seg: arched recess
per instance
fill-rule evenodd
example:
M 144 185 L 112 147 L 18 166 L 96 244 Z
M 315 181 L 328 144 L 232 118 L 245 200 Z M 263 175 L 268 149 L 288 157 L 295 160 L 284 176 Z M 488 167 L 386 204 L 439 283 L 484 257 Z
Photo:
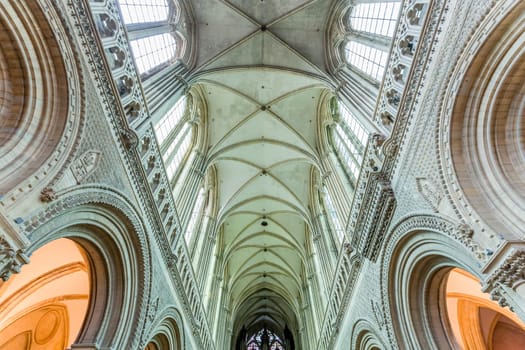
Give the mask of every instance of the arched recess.
M 0 3 L 0 194 L 7 198 L 14 199 L 25 192 L 38 187 L 43 188 L 55 177 L 76 148 L 80 128 L 83 123 L 83 97 L 81 76 L 77 64 L 78 60 L 73 48 L 69 44 L 71 40 L 61 24 L 59 15 L 52 4 L 42 1 L 9 1 Z M 41 6 L 46 6 L 46 11 L 42 10 Z
M 90 294 L 90 281 L 89 262 L 84 250 L 71 240 L 62 238 L 53 241 L 40 248 L 32 255 L 30 264 L 23 266 L 21 273 L 14 275 L 6 282 L 0 282 L 0 349 L 30 349 L 34 350 L 43 349 L 69 348 L 76 338 L 83 324 L 87 311 Z
M 369 322 L 365 320 L 361 319 L 356 322 L 352 330 L 351 343 L 350 349 L 357 350 L 380 350 L 387 349 L 380 337 L 377 336 L 377 332 L 374 326 Z
M 496 233 L 506 239 L 523 238 L 523 228 L 525 224 L 525 145 L 523 133 L 525 102 L 525 89 L 522 82 L 525 71 L 525 2 L 508 0 L 498 2 L 475 32 L 471 41 L 465 50 L 450 81 L 455 83 L 448 89 L 453 92 L 445 99 L 444 115 L 441 122 L 440 144 L 446 182 L 450 187 L 450 192 L 457 204 L 458 210 L 465 210 L 464 216 L 472 215 L 471 209 Z
M 86 320 L 74 345 L 96 349 L 111 348 L 136 348 L 142 334 L 146 308 L 145 290 L 149 290 L 151 282 L 151 268 L 148 245 L 146 240 L 144 227 L 139 216 L 125 196 L 112 190 L 100 188 L 96 189 L 82 186 L 64 195 L 61 199 L 51 203 L 44 212 L 35 217 L 32 224 L 25 229 L 32 242 L 26 253 L 30 254 L 43 245 L 60 238 L 68 238 L 76 242 L 85 252 L 89 262 L 91 294 Z M 39 222 L 38 218 L 46 218 L 44 222 Z
M 382 294 L 384 298 L 382 308 L 392 316 L 392 324 L 386 323 L 391 343 L 398 343 L 399 348 L 414 349 L 453 349 L 457 348 L 451 329 L 443 316 L 446 309 L 445 292 L 447 275 L 452 268 L 457 267 L 476 275 L 478 263 L 467 248 L 453 238 L 458 229 L 458 225 L 436 216 L 413 216 L 405 219 L 395 226 L 383 250 L 381 278 Z
M 446 312 L 449 323 L 455 338 L 460 348 L 468 349 L 507 350 L 517 350 L 525 348 L 525 324 L 513 313 L 509 309 L 501 307 L 498 303 L 490 299 L 488 293 L 483 293 L 479 290 L 480 280 L 463 270 L 455 268 L 450 271 L 446 277 Z
M 159 315 L 151 327 L 151 334 L 150 339 L 144 350 L 178 350 L 183 349 L 182 318 L 177 310 L 173 308 L 168 308 Z

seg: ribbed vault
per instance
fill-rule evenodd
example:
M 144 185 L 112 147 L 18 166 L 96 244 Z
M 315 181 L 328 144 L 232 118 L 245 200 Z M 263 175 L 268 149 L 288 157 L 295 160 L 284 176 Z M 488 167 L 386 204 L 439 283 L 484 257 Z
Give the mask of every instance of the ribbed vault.
M 330 80 L 325 73 L 323 47 L 326 17 L 332 1 L 279 1 L 275 0 L 239 1 L 214 1 L 196 0 L 193 5 L 200 38 L 197 51 L 196 70 L 192 83 L 206 98 L 208 146 L 207 153 L 208 166 L 213 166 L 217 173 L 218 212 L 217 217 L 220 271 L 228 294 L 233 327 L 231 336 L 236 337 L 242 328 L 250 334 L 266 326 L 280 336 L 287 325 L 297 337 L 301 295 L 306 278 L 306 242 L 311 234 L 312 222 L 311 200 L 314 189 L 311 173 L 322 172 L 318 132 L 320 103 L 330 90 Z
M 209 147 L 209 164 L 216 166 L 218 181 L 218 220 L 221 236 L 224 277 L 227 282 L 236 331 L 243 327 L 253 332 L 265 326 L 280 334 L 286 326 L 295 327 L 302 287 L 305 276 L 305 242 L 311 226 L 309 202 L 312 195 L 311 177 L 312 169 L 319 169 L 320 163 L 317 144 L 318 105 L 327 88 L 320 80 L 300 73 L 275 68 L 255 67 L 223 70 L 206 74 L 197 82 L 207 99 Z

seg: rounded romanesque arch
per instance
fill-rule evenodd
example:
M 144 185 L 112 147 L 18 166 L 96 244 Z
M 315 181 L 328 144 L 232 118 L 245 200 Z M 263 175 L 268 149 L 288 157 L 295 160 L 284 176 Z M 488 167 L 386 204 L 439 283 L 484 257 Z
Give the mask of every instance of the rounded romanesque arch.
M 90 275 L 89 262 L 85 252 L 79 245 L 69 239 L 61 238 L 48 243 L 33 253 L 30 264 L 23 267 L 21 273 L 14 275 L 6 282 L 0 282 L 0 349 L 32 349 L 69 348 L 77 337 L 86 316 L 90 295 Z
M 182 326 L 182 319 L 178 311 L 172 308 L 168 308 L 162 312 L 158 318 L 151 327 L 151 334 L 150 339 L 147 344 L 145 350 L 178 350 L 183 349 Z
M 354 325 L 350 339 L 351 344 L 350 349 L 359 350 L 382 350 L 387 349 L 380 337 L 378 337 L 375 328 L 371 323 L 367 321 L 362 319 L 357 321 Z
M 70 45 L 71 40 L 62 26 L 59 14 L 50 4 L 45 5 L 45 1 L 6 1 L 0 5 L 0 195 L 12 200 L 37 187 L 45 187 L 57 174 L 69 158 L 79 140 L 78 133 L 83 120 L 82 113 L 82 94 L 81 79 L 74 50 Z
M 121 194 L 105 189 L 92 189 L 84 187 L 75 190 L 48 206 L 44 212 L 34 218 L 26 228 L 26 233 L 33 243 L 26 252 L 29 255 L 38 248 L 60 238 L 67 238 L 73 241 L 85 251 L 89 267 L 91 289 L 87 317 L 74 344 L 86 346 L 93 344 L 103 348 L 136 348 L 143 333 L 147 307 L 145 297 L 149 292 L 151 277 L 149 251 L 143 226 L 134 209 Z M 44 222 L 40 225 L 39 218 L 46 218 Z
M 445 296 L 446 277 L 452 268 L 458 267 L 471 273 L 477 273 L 478 263 L 472 251 L 473 242 L 460 242 L 463 228 L 447 220 L 433 216 L 413 216 L 405 219 L 395 226 L 388 242 L 386 242 L 382 262 L 381 280 L 384 312 L 393 318 L 386 324 L 389 331 L 390 342 L 397 343 L 400 348 L 427 349 L 437 348 L 442 349 L 454 348 L 454 338 L 449 326 L 444 326 L 443 317 L 440 311 L 445 309 Z M 479 259 L 486 259 L 481 254 Z
M 507 0 L 499 2 L 477 29 L 456 66 L 452 79 L 451 93 L 446 97 L 441 126 L 441 157 L 445 168 L 444 175 L 454 202 L 465 217 L 474 217 L 472 221 L 481 221 L 480 228 L 481 233 L 488 227 L 491 235 L 501 239 L 514 240 L 523 238 L 523 228 L 525 224 L 525 144 L 523 136 L 525 101 L 525 90 L 522 83 L 525 72 L 525 23 L 524 19 L 525 3 L 518 1 Z

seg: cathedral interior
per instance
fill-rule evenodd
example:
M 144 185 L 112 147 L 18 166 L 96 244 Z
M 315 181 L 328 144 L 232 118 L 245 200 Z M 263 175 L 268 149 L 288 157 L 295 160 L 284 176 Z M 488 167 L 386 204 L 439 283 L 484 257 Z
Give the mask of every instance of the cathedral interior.
M 59 349 L 84 350 L 344 350 L 434 349 L 525 350 L 525 12 L 524 0 L 0 0 L 0 350 Z

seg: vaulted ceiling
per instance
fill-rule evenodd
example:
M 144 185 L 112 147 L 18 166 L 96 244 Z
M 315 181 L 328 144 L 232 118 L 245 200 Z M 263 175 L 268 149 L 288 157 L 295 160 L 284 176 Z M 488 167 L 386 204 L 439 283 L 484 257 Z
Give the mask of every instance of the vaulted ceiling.
M 242 326 L 252 329 L 265 325 L 281 333 L 285 325 L 295 327 L 300 306 L 299 299 L 305 279 L 306 243 L 310 236 L 312 219 L 310 206 L 312 191 L 316 191 L 312 181 L 313 172 L 322 170 L 319 143 L 319 122 L 318 111 L 321 100 L 330 94 L 332 82 L 325 72 L 324 53 L 325 24 L 332 1 L 266 0 L 194 0 L 192 5 L 197 26 L 197 66 L 192 83 L 205 96 L 207 107 L 208 160 L 217 170 L 220 233 L 218 241 L 222 250 L 224 277 L 230 293 L 230 308 L 235 321 L 234 333 Z

